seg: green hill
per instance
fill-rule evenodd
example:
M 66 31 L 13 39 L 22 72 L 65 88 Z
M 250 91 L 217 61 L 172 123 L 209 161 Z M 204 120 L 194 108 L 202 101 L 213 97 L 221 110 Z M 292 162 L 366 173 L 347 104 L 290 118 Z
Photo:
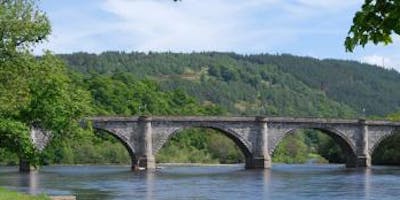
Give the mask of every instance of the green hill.
M 360 113 L 365 109 L 365 114 L 372 115 L 384 116 L 399 109 L 400 105 L 400 74 L 394 70 L 390 70 L 375 66 L 352 61 L 336 60 L 330 59 L 320 60 L 312 58 L 287 55 L 272 55 L 264 54 L 262 55 L 254 55 L 247 57 L 247 60 L 263 64 L 269 64 L 278 66 L 281 70 L 292 75 L 297 79 L 304 83 L 309 87 L 322 90 L 329 98 L 341 103 L 351 106 L 355 110 Z
M 303 116 L 356 117 L 364 113 L 368 115 L 384 116 L 400 109 L 400 74 L 395 71 L 353 61 L 334 60 L 330 59 L 320 60 L 314 58 L 293 56 L 285 54 L 279 55 L 260 54 L 256 55 L 242 55 L 231 53 L 218 53 L 214 52 L 185 54 L 181 53 L 147 53 L 106 52 L 98 55 L 83 53 L 77 53 L 66 55 L 60 55 L 72 69 L 87 74 L 95 73 L 112 75 L 117 72 L 127 72 L 139 78 L 147 77 L 160 83 L 162 89 L 167 90 L 179 88 L 194 96 L 204 104 L 218 104 L 230 114 L 241 115 L 255 115 L 259 114 L 287 116 Z

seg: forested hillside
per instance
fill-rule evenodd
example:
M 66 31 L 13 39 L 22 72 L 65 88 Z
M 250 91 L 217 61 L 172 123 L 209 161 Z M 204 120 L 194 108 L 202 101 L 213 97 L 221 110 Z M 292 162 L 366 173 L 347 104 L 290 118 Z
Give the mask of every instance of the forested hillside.
M 97 73 L 110 75 L 119 72 L 128 72 L 139 79 L 148 78 L 159 82 L 163 90 L 180 89 L 195 97 L 203 104 L 215 104 L 221 106 L 228 114 L 241 115 L 312 116 L 339 117 L 358 117 L 364 114 L 363 108 L 367 116 L 384 116 L 398 110 L 400 106 L 400 74 L 394 71 L 352 61 L 330 60 L 320 60 L 312 58 L 287 55 L 273 55 L 265 54 L 244 56 L 232 53 L 193 53 L 189 54 L 171 53 L 140 53 L 106 52 L 99 55 L 83 53 L 77 53 L 69 55 L 60 55 L 67 63 L 70 68 L 85 74 Z
M 379 67 L 352 61 L 336 60 L 330 59 L 320 60 L 313 58 L 288 55 L 273 55 L 263 54 L 261 55 L 252 55 L 247 57 L 248 60 L 259 63 L 276 65 L 282 70 L 292 75 L 297 79 L 303 82 L 309 87 L 323 91 L 329 98 L 341 103 L 351 106 L 355 110 L 360 113 L 365 109 L 365 114 L 372 115 L 384 116 L 396 110 L 399 110 L 400 104 L 400 74 L 394 70 L 390 70 Z

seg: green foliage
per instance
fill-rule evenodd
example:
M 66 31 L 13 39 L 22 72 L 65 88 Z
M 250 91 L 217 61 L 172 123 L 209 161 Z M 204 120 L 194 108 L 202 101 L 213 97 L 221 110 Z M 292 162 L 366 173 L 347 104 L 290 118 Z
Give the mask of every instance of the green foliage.
M 99 73 L 108 76 L 122 72 L 128 73 L 141 79 L 147 79 L 156 80 L 161 86 L 161 90 L 166 91 L 179 89 L 196 98 L 202 104 L 217 105 L 231 115 L 254 115 L 319 116 L 332 117 L 336 116 L 347 117 L 355 116 L 355 112 L 348 106 L 330 100 L 323 91 L 309 86 L 295 78 L 293 74 L 283 71 L 281 67 L 273 62 L 260 62 L 257 57 L 248 56 L 226 53 L 195 53 L 189 54 L 167 53 L 151 53 L 147 54 L 141 53 L 106 52 L 99 55 L 80 53 L 69 55 L 60 55 L 72 69 L 88 74 Z M 259 55 L 265 58 L 269 55 Z
M 0 34 L 1 36 L 0 47 L 0 123 L 1 147 L 5 150 L 16 152 L 20 158 L 34 160 L 34 149 L 30 141 L 29 133 L 30 125 L 21 120 L 21 110 L 26 107 L 31 99 L 29 83 L 31 72 L 30 66 L 35 63 L 35 59 L 29 55 L 29 49 L 33 44 L 38 42 L 46 36 L 48 31 L 44 30 L 49 27 L 46 17 L 34 7 L 34 1 L 0 1 Z
M 34 155 L 36 152 L 30 140 L 29 128 L 25 124 L 11 120 L 5 119 L 0 118 L 0 145 L 3 149 L 17 153 L 17 155 L 26 160 L 30 160 L 35 164 L 34 160 L 35 156 Z
M 23 54 L 12 58 L 0 63 L 0 93 L 3 95 L 0 95 L 0 116 L 9 118 L 10 117 L 14 117 L 20 115 L 21 108 L 26 107 L 30 100 L 29 89 L 29 82 L 30 70 L 29 66 L 33 61 L 33 57 L 27 56 Z
M 325 134 L 321 133 L 317 134 L 314 131 L 310 133 L 315 135 L 313 136 L 312 136 L 308 134 L 308 138 L 311 137 L 315 137 L 316 134 L 317 140 L 313 142 L 313 146 L 315 146 L 315 149 L 312 149 L 312 153 L 316 153 L 324 158 L 330 163 L 344 163 L 346 160 L 345 156 L 346 156 L 339 145 L 329 136 Z
M 0 73 L 0 132 L 3 137 L 1 141 L 5 149 L 16 152 L 20 158 L 31 161 L 36 159 L 36 155 L 29 138 L 31 127 L 38 127 L 52 132 L 54 140 L 81 132 L 77 121 L 90 110 L 88 93 L 75 86 L 71 81 L 63 62 L 48 52 L 44 56 L 37 58 L 31 54 L 31 48 L 46 38 L 50 31 L 50 26 L 47 17 L 36 6 L 34 0 L 5 0 L 0 2 Z
M 400 112 L 396 112 L 398 113 L 393 113 L 388 115 L 387 119 L 393 121 L 400 121 Z
M 76 74 L 71 74 L 76 83 L 90 92 L 93 104 L 94 115 L 124 115 L 126 116 L 148 114 L 167 115 L 204 115 L 221 114 L 222 110 L 218 107 L 214 105 L 201 105 L 194 99 L 181 90 L 166 91 L 162 91 L 156 82 L 149 80 L 140 80 L 129 74 L 120 72 L 111 76 L 107 75 L 91 74 L 85 77 L 80 77 Z M 59 142 L 53 141 L 46 149 L 41 157 L 41 164 L 50 164 L 55 163 L 59 164 L 110 163 L 129 163 L 130 159 L 127 151 L 120 142 L 105 135 L 108 134 L 95 135 L 87 132 L 78 139 L 74 138 L 64 138 Z M 214 158 L 208 160 L 207 156 L 213 156 L 205 149 L 197 148 L 198 146 L 188 145 L 187 147 L 179 149 L 175 146 L 168 151 L 173 151 L 178 153 L 174 155 L 175 160 L 168 160 L 176 162 L 184 158 L 178 159 L 180 155 L 198 162 L 217 162 L 218 160 Z M 200 144 L 206 142 L 207 137 L 201 137 L 201 140 L 194 140 Z M 171 158 L 172 154 L 168 154 L 169 158 Z M 162 161 L 166 159 L 160 158 Z
M 399 130 L 396 134 L 382 141 L 372 154 L 372 163 L 375 164 L 396 165 L 400 165 L 400 151 L 399 147 L 400 139 L 400 134 Z
M 237 163 L 244 162 L 244 156 L 240 150 L 233 141 L 216 130 L 200 128 L 190 128 L 182 131 L 170 139 L 156 156 L 157 163 L 158 162 L 199 163 Z
M 123 145 L 119 141 L 115 139 L 110 137 L 110 135 L 91 135 L 91 133 L 87 133 L 84 137 L 79 138 L 79 142 L 75 140 L 65 140 L 60 143 L 51 143 L 42 153 L 40 162 L 45 165 L 52 164 L 102 164 L 106 163 L 113 164 L 129 164 L 131 160 L 127 151 Z
M 324 163 L 345 163 L 345 156 L 342 151 L 339 145 L 334 142 L 332 138 L 326 134 L 316 130 L 305 129 L 303 130 L 298 130 L 290 134 L 284 138 L 279 144 L 274 153 L 272 158 L 274 162 L 293 163 L 303 163 L 307 162 Z
M 14 151 L 20 153 L 30 153 L 27 155 L 18 155 L 22 158 L 28 157 L 34 159 L 35 155 L 32 151 L 29 138 L 31 127 L 39 127 L 46 130 L 51 130 L 53 136 L 52 139 L 55 140 L 65 137 L 70 137 L 75 133 L 81 133 L 78 121 L 82 116 L 90 112 L 90 98 L 89 94 L 72 83 L 62 62 L 47 52 L 42 58 L 35 58 L 28 54 L 19 54 L 10 59 L 5 62 L 0 63 L 0 92 L 5 95 L 0 98 L 0 119 L 8 125 L 6 130 L 9 138 L 13 137 L 17 140 L 25 143 L 19 147 L 27 149 L 23 151 L 15 146 Z M 23 134 L 20 127 L 25 127 Z M 8 126 L 11 124 L 16 124 L 19 126 Z
M 211 154 L 214 159 L 218 159 L 219 163 L 225 164 L 236 163 L 241 163 L 245 162 L 245 158 L 243 153 L 235 143 L 230 139 L 226 136 L 220 133 L 212 133 L 218 131 L 210 131 L 210 135 L 206 135 L 207 138 L 206 143 L 207 151 L 211 153 Z
M 255 62 L 267 64 L 275 63 L 283 71 L 295 77 L 295 79 L 300 81 L 313 90 L 318 90 L 330 99 L 341 104 L 342 108 L 345 104 L 358 114 L 357 117 L 364 115 L 369 116 L 374 115 L 383 117 L 391 113 L 399 108 L 400 91 L 398 88 L 400 80 L 400 74 L 394 70 L 390 70 L 366 64 L 362 64 L 354 61 L 348 61 L 328 59 L 322 60 L 311 58 L 294 56 L 285 54 L 281 55 L 273 55 L 264 54 L 249 56 L 249 59 Z M 347 113 L 343 113 L 343 110 L 336 110 L 334 117 L 342 117 Z M 317 104 L 316 108 L 324 110 L 324 106 L 320 106 Z
M 12 150 L 10 150 L 7 148 L 0 148 L 0 165 L 5 166 L 14 166 L 18 164 L 19 160 L 17 153 Z
M 93 74 L 89 77 L 85 79 L 84 87 L 88 88 L 92 95 L 95 109 L 97 114 L 110 115 L 123 115 L 127 116 L 148 114 L 159 115 L 202 115 L 212 113 L 217 114 L 223 111 L 215 105 L 200 105 L 197 101 L 182 90 L 162 91 L 158 84 L 150 80 L 140 80 L 128 73 L 118 73 L 111 76 L 105 75 Z
M 307 145 L 303 143 L 304 139 L 304 136 L 299 134 L 294 134 L 289 136 L 288 136 L 279 144 L 274 153 L 272 158 L 274 162 L 293 163 L 304 163 L 308 160 L 307 155 L 308 154 L 307 150 Z
M 21 109 L 21 114 L 15 118 L 22 121 L 31 126 L 37 126 L 47 130 L 51 130 L 54 139 L 69 136 L 66 134 L 71 134 L 79 132 L 78 122 L 82 116 L 86 115 L 91 112 L 90 101 L 90 97 L 88 93 L 71 82 L 63 63 L 58 59 L 49 53 L 47 53 L 30 66 L 30 78 L 28 79 L 30 100 L 27 105 L 27 106 Z
M 24 194 L 13 191 L 8 190 L 6 189 L 0 188 L 0 200 L 50 200 L 50 198 L 45 195 L 34 195 L 36 196 Z
M 67 62 L 69 67 L 85 74 L 96 73 L 111 76 L 117 73 L 124 72 L 140 79 L 147 79 L 156 80 L 161 86 L 161 90 L 166 91 L 180 89 L 193 96 L 202 104 L 210 103 L 219 106 L 231 115 L 261 115 L 340 117 L 358 117 L 364 114 L 368 116 L 374 115 L 382 117 L 391 113 L 399 108 L 400 91 L 398 87 L 400 76 L 398 72 L 352 61 L 345 61 L 328 59 L 322 60 L 285 54 L 279 55 L 262 54 L 245 56 L 231 53 L 193 53 L 189 54 L 169 53 L 154 53 L 148 54 L 140 53 L 106 52 L 99 55 L 82 53 L 60 56 Z M 221 75 L 221 71 L 227 71 L 233 77 Z
M 373 164 L 398 165 L 400 165 L 400 150 L 399 146 L 400 140 L 400 130 L 396 130 L 394 134 L 385 139 L 379 143 L 372 155 L 372 160 Z M 400 113 L 394 113 L 390 114 L 387 118 L 390 120 L 395 121 L 400 121 Z
M 33 46 L 45 39 L 46 39 L 50 32 L 50 26 L 49 21 L 44 12 L 40 11 L 35 4 L 36 0 L 0 0 L 0 33 L 1 37 L 0 44 L 0 61 L 5 61 L 14 57 L 19 52 L 30 51 L 32 46 Z
M 360 45 L 364 47 L 368 42 L 372 42 L 375 44 L 382 43 L 387 44 L 392 43 L 392 35 L 395 34 L 400 35 L 400 1 L 396 0 L 366 0 L 362 6 L 361 10 L 356 13 L 353 19 L 353 24 L 350 29 L 345 41 L 345 45 L 346 51 L 352 52 L 356 46 Z

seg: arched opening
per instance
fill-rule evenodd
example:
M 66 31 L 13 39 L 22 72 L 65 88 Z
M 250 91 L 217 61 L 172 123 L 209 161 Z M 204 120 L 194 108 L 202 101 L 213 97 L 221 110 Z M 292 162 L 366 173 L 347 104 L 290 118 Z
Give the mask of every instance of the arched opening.
M 395 130 L 390 134 L 378 141 L 372 149 L 371 160 L 373 165 L 400 165 L 400 130 Z
M 42 153 L 40 161 L 42 165 L 57 164 L 130 164 L 135 158 L 134 153 L 122 139 L 110 132 L 100 129 L 96 129 L 92 132 L 87 134 L 84 137 L 64 139 L 61 141 L 53 141 L 49 143 Z
M 159 163 L 216 163 L 223 164 L 244 163 L 249 156 L 250 158 L 250 152 L 244 143 L 236 136 L 226 131 L 217 128 L 203 127 L 192 127 L 179 130 L 171 134 L 166 142 L 158 152 L 156 152 L 156 161 Z
M 354 162 L 355 154 L 349 142 L 337 133 L 333 132 L 333 131 L 316 128 L 303 128 L 292 130 L 286 133 L 275 148 L 272 155 L 272 162 L 293 164 L 296 163 L 345 163 L 349 168 L 356 164 Z

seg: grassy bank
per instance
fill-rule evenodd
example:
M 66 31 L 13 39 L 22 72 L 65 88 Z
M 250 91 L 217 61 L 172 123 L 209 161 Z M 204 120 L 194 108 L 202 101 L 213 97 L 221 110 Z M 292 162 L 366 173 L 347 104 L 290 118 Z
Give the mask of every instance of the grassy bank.
M 50 198 L 45 195 L 34 195 L 36 196 L 24 194 L 9 190 L 2 188 L 0 188 L 0 200 L 50 200 Z

